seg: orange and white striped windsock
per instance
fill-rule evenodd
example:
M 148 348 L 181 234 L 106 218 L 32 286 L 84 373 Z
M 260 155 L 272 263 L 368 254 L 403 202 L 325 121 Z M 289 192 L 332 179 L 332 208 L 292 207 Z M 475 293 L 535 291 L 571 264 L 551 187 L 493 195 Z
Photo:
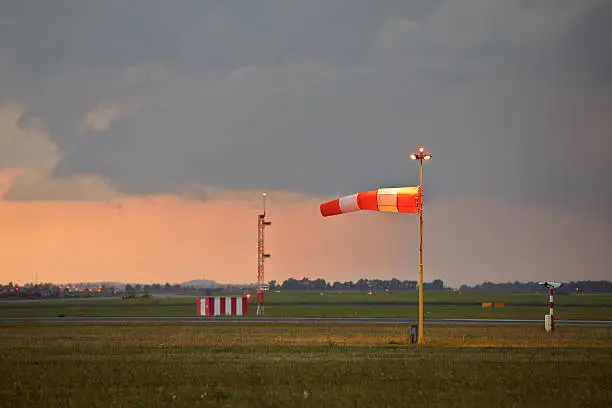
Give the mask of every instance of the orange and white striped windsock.
M 382 188 L 338 198 L 320 205 L 320 210 L 323 217 L 336 215 L 363 210 L 386 212 L 405 213 L 418 213 L 422 198 L 421 190 L 418 186 L 416 187 Z

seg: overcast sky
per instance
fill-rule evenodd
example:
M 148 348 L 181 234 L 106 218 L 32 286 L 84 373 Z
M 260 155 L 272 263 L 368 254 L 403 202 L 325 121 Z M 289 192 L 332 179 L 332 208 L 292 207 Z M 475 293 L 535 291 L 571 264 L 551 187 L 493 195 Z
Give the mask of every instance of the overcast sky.
M 287 219 L 314 217 L 319 201 L 374 188 L 418 184 L 418 171 L 407 155 L 421 142 L 434 154 L 425 171 L 425 195 L 431 204 L 428 258 L 437 275 L 453 282 L 462 280 L 448 270 L 459 262 L 470 262 L 473 275 L 462 275 L 467 280 L 513 280 L 512 269 L 538 264 L 520 279 L 538 279 L 543 270 L 570 278 L 611 278 L 612 208 L 612 2 L 605 0 L 377 0 L 270 0 L 166 1 L 160 0 L 50 1 L 4 1 L 0 7 L 0 170 L 4 170 L 4 206 L 27 218 L 40 213 L 32 204 L 78 205 L 67 201 L 115 200 L 164 195 L 203 199 L 202 206 L 214 205 L 218 192 L 255 192 L 263 189 L 305 199 L 313 213 L 287 212 Z M 310 249 L 319 257 L 331 256 L 328 268 L 343 277 L 376 273 L 355 270 L 350 257 L 333 261 L 325 239 Z M 297 232 L 278 224 L 278 243 L 338 230 L 339 220 L 318 224 L 315 230 Z M 397 274 L 409 260 L 399 248 L 384 268 Z M 389 234 L 399 238 L 415 221 L 404 218 L 392 223 Z M 283 279 L 292 261 L 288 256 L 284 268 L 269 266 Z M 388 220 L 379 220 L 367 224 L 378 232 Z M 15 230 L 24 230 L 16 214 L 10 219 Z M 589 269 L 584 271 L 580 257 L 588 257 Z M 219 261 L 218 270 L 237 266 Z M 532 253 L 527 249 L 536 244 L 546 246 Z M 490 244 L 486 256 L 476 247 Z M 243 255 L 246 269 L 253 254 Z M 68 207 L 56 207 L 54 214 L 62 214 Z M 307 271 L 295 265 L 296 275 Z

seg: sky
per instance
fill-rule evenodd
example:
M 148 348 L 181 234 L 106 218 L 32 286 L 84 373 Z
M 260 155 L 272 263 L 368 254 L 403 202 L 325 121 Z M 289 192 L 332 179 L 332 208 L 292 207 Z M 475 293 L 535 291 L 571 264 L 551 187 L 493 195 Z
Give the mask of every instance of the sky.
M 612 3 L 606 0 L 377 0 L 250 0 L 187 1 L 138 0 L 4 2 L 0 8 L 0 282 L 59 281 L 179 282 L 204 278 L 232 284 L 256 281 L 257 238 L 256 219 L 261 207 L 261 191 L 267 191 L 271 226 L 266 233 L 266 247 L 273 254 L 266 265 L 266 279 L 322 277 L 328 280 L 375 278 L 418 279 L 418 219 L 415 215 L 360 213 L 322 219 L 318 205 L 333 198 L 380 187 L 418 185 L 418 166 L 407 157 L 421 143 L 434 155 L 424 170 L 424 238 L 425 280 L 441 279 L 453 286 L 491 281 L 612 279 L 612 95 Z

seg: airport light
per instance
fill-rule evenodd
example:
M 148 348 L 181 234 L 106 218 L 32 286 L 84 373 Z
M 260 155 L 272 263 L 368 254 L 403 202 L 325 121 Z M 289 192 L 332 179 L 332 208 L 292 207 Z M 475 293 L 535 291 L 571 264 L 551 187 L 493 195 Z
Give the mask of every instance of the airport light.
M 540 285 L 544 286 L 549 289 L 549 310 L 550 328 L 551 332 L 555 330 L 554 317 L 554 290 L 560 287 L 564 284 L 562 283 L 546 281 L 544 282 L 539 282 Z M 545 328 L 548 330 L 547 324 L 545 320 Z

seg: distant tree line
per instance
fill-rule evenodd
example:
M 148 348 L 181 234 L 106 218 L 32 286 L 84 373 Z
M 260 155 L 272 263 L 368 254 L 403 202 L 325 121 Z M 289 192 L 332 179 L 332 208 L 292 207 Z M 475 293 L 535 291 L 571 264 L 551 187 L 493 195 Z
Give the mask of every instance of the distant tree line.
M 401 280 L 394 278 L 389 280 L 379 279 L 361 279 L 357 281 L 341 281 L 328 282 L 323 278 L 311 279 L 305 277 L 301 279 L 290 278 L 281 282 L 274 280 L 269 282 L 269 290 L 282 290 L 339 291 L 402 290 L 415 290 L 419 287 L 417 281 L 407 280 Z M 472 286 L 463 285 L 458 289 L 461 291 L 474 291 L 516 293 L 531 293 L 548 290 L 537 282 L 517 282 L 486 282 Z M 573 281 L 566 283 L 554 291 L 558 294 L 579 293 L 612 293 L 612 281 Z M 438 279 L 424 283 L 424 290 L 452 290 L 445 286 L 443 280 Z
M 192 285 L 171 284 L 167 282 L 163 285 L 158 283 L 152 284 L 122 284 L 90 283 L 65 284 L 59 285 L 51 283 L 27 283 L 20 285 L 10 282 L 6 285 L 0 284 L 0 299 L 35 298 L 99 297 L 118 296 L 122 295 L 131 297 L 144 296 L 151 294 L 167 292 L 176 293 L 194 293 L 206 295 L 211 295 L 219 291 L 237 289 L 231 285 L 219 285 L 218 287 L 206 288 L 199 288 Z
M 502 283 L 484 282 L 484 283 L 472 286 L 462 285 L 459 290 L 464 291 L 485 291 L 490 292 L 494 291 L 510 293 L 527 293 L 537 291 L 543 291 L 548 290 L 537 282 L 508 282 Z M 612 293 L 612 281 L 576 281 L 566 282 L 559 288 L 555 289 L 555 293 L 559 294 L 580 293 Z
M 306 277 L 299 280 L 290 278 L 280 283 L 274 280 L 269 282 L 269 286 L 270 290 L 300 290 L 323 291 L 329 290 L 340 291 L 351 291 L 390 290 L 416 290 L 418 286 L 416 281 L 393 279 L 389 280 L 375 279 L 361 279 L 357 281 L 333 282 L 327 282 L 325 279 L 319 278 L 312 280 Z M 444 284 L 442 280 L 437 279 L 432 282 L 424 282 L 424 290 L 444 290 Z
M 193 292 L 193 291 L 207 295 L 227 289 L 232 289 L 232 285 L 221 286 L 210 288 L 200 288 L 192 285 L 178 284 L 171 284 L 167 282 L 163 284 L 156 283 L 152 284 L 126 284 L 124 291 L 127 293 L 151 293 L 170 292 L 174 293 L 181 292 Z

